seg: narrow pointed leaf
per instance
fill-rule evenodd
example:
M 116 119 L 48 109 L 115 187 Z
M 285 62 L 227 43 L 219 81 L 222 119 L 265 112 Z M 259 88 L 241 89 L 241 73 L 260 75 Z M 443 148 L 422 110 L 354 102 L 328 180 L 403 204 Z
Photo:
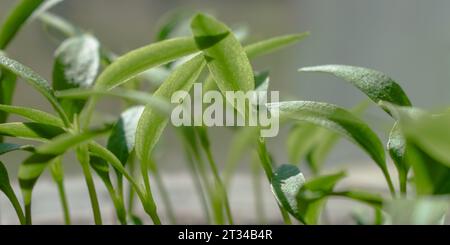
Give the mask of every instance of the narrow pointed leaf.
M 251 65 L 243 48 L 231 31 L 226 25 L 209 16 L 202 14 L 197 14 L 193 19 L 191 23 L 191 28 L 194 35 L 198 47 L 204 54 L 207 61 L 208 67 L 213 77 L 221 91 L 242 91 L 246 92 L 254 89 L 254 77 Z
M 136 134 L 136 150 L 139 158 L 143 161 L 149 161 L 154 147 L 158 141 L 167 123 L 168 118 L 155 110 L 152 105 L 147 105 L 139 121 Z M 193 84 L 196 80 L 205 66 L 203 56 L 196 56 L 191 60 L 176 68 L 172 73 L 153 95 L 165 98 L 170 99 L 173 93 L 180 91 L 189 91 Z
M 21 145 L 9 143 L 0 143 L 0 155 L 2 155 L 13 151 L 17 151 L 20 150 L 33 152 L 35 150 L 33 146 L 29 145 Z
M 373 70 L 365 68 L 340 65 L 323 65 L 325 66 L 306 67 L 298 70 L 302 72 L 319 72 L 331 74 L 347 81 L 364 93 L 377 104 L 381 101 L 387 101 L 394 104 L 404 106 L 411 106 L 411 102 L 401 87 L 392 79 L 383 73 Z
M 249 45 L 245 47 L 245 51 L 247 55 L 250 59 L 256 57 L 264 55 L 278 50 L 282 48 L 293 44 L 300 41 L 309 36 L 309 32 L 303 32 L 305 33 L 287 35 L 275 37 L 265 40 L 254 43 Z
M 8 105 L 12 104 L 13 96 L 14 91 L 16 83 L 16 75 L 6 69 L 0 69 L 0 104 L 4 105 Z M 8 117 L 8 113 L 0 110 L 0 123 L 2 123 L 6 122 Z M 1 56 L 1 51 L 0 54 Z
M 125 82 L 131 78 L 146 70 L 198 51 L 193 38 L 176 38 L 155 43 L 132 51 L 120 57 L 103 71 L 100 75 L 95 85 L 95 88 L 100 89 L 111 89 Z
M 141 104 L 151 104 L 155 110 L 157 110 L 161 113 L 169 114 L 172 110 L 172 106 L 167 98 L 163 98 L 156 95 L 152 95 L 148 93 L 132 90 L 116 88 L 116 89 L 108 91 L 102 90 L 78 89 L 72 89 L 61 91 L 56 92 L 56 96 L 59 98 L 78 99 L 85 99 L 91 96 L 99 96 L 97 97 L 108 96 L 117 97 L 126 100 Z
M 8 70 L 21 77 L 28 82 L 48 100 L 55 110 L 59 115 L 65 124 L 69 124 L 69 121 L 63 109 L 57 100 L 52 89 L 47 81 L 29 68 L 12 59 L 0 55 L 0 66 Z
M 64 125 L 61 119 L 53 115 L 43 111 L 26 107 L 4 105 L 0 104 L 0 111 L 2 111 L 8 113 L 17 115 L 30 120 L 34 122 L 51 125 L 59 127 L 64 127 Z
M 385 155 L 382 143 L 381 142 L 375 133 L 371 130 L 367 124 L 351 113 L 334 105 L 320 102 L 300 101 L 291 101 L 287 102 L 271 103 L 267 106 L 271 110 L 279 110 L 280 116 L 314 124 L 328 129 L 337 132 L 356 144 L 370 156 L 380 168 L 385 176 L 390 186 L 391 186 L 390 179 L 385 160 Z
M 20 165 L 18 177 L 19 177 L 19 183 L 21 187 L 24 199 L 25 205 L 30 205 L 31 202 L 32 192 L 34 186 L 44 170 L 53 159 L 62 154 L 71 148 L 74 147 L 95 137 L 104 134 L 110 130 L 107 126 L 107 128 L 96 130 L 92 130 L 76 134 L 68 133 L 61 135 L 50 141 L 36 148 L 35 153 L 30 156 Z
M 7 46 L 15 36 L 16 34 L 27 20 L 33 13 L 45 0 L 21 0 L 12 10 L 7 16 L 0 28 L 0 50 L 4 50 Z
M 5 136 L 36 140 L 40 141 L 44 141 L 55 137 L 65 132 L 62 128 L 46 124 L 30 122 L 31 123 L 10 123 L 0 124 L 0 135 Z

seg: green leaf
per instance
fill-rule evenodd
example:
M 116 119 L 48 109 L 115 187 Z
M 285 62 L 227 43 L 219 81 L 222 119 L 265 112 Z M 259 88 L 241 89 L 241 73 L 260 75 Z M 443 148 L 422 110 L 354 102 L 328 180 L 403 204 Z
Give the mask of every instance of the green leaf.
M 301 215 L 298 211 L 298 206 L 296 197 L 305 182 L 305 179 L 303 175 L 297 167 L 293 165 L 285 164 L 277 168 L 272 177 L 272 181 L 271 185 L 272 191 L 280 205 L 287 211 L 295 217 L 300 219 L 302 221 Z
M 445 218 L 447 213 L 449 209 L 449 201 L 448 197 L 433 197 L 424 197 L 412 199 L 397 199 L 391 200 L 387 202 L 385 210 L 389 216 L 389 223 L 393 225 L 440 225 L 444 224 Z
M 36 9 L 45 1 L 43 0 L 22 0 L 18 2 L 8 15 L 0 28 L 0 50 L 4 50 L 14 37 L 19 30 Z
M 187 38 L 179 38 L 171 39 L 155 43 L 149 45 L 130 52 L 120 57 L 105 69 L 99 76 L 95 85 L 95 89 L 104 89 L 108 90 L 118 86 L 142 72 L 151 68 L 171 61 L 198 51 L 194 39 L 185 37 Z
M 226 25 L 209 16 L 202 14 L 198 14 L 192 19 L 191 28 L 194 35 L 197 46 L 204 54 L 209 70 L 221 91 L 241 91 L 245 92 L 253 90 L 255 85 L 253 72 L 251 65 L 243 48 L 231 31 Z
M 139 121 L 136 134 L 136 151 L 139 158 L 143 161 L 149 161 L 151 158 L 152 151 L 159 139 L 167 123 L 168 118 L 155 110 L 152 105 L 147 105 Z M 169 99 L 176 91 L 189 91 L 205 66 L 204 60 L 202 56 L 196 56 L 191 60 L 176 68 L 153 95 L 156 96 Z
M 7 143 L 0 143 L 0 155 L 2 155 L 13 151 L 17 151 L 20 150 L 34 152 L 34 147 L 30 145 L 22 145 Z
M 116 88 L 116 89 L 108 91 L 102 90 L 80 89 L 72 89 L 61 91 L 56 92 L 56 96 L 59 98 L 76 99 L 84 99 L 88 98 L 92 96 L 109 96 L 122 98 L 122 99 L 142 104 L 147 104 L 152 105 L 154 109 L 161 113 L 170 114 L 172 110 L 172 105 L 168 101 L 168 99 L 160 97 L 143 92 L 132 90 Z
M 416 191 L 418 195 L 437 195 L 450 194 L 450 167 L 444 164 L 431 156 L 421 148 L 412 141 L 407 141 L 407 146 L 405 156 L 406 162 L 412 167 L 414 174 L 414 182 L 416 187 Z
M 143 193 L 140 187 L 135 180 L 126 170 L 118 158 L 111 152 L 107 149 L 105 148 L 101 145 L 93 141 L 88 143 L 89 150 L 92 155 L 99 157 L 103 159 L 113 166 L 114 168 L 128 180 L 135 190 L 141 200 L 145 200 L 144 194 Z
M 55 110 L 59 115 L 63 121 L 65 125 L 70 125 L 69 121 L 63 109 L 57 100 L 52 89 L 47 81 L 29 68 L 12 59 L 0 55 L 0 66 L 8 70 L 21 77 L 25 80 L 38 91 L 48 100 Z
M 449 152 L 450 146 L 450 134 L 448 127 L 450 124 L 450 113 L 446 113 L 439 115 L 432 115 L 426 114 L 414 120 L 404 120 L 400 119 L 401 121 L 402 128 L 408 140 L 412 141 L 416 144 L 428 154 L 442 163 L 450 167 L 450 156 Z
M 38 123 L 46 124 L 55 126 L 60 127 L 64 127 L 64 125 L 60 118 L 46 112 L 26 107 L 14 106 L 4 105 L 0 104 L 0 111 L 4 112 L 18 115 L 22 117 Z
M 249 45 L 245 47 L 245 51 L 249 59 L 256 57 L 264 55 L 273 52 L 289 45 L 291 45 L 302 40 L 306 37 L 309 36 L 309 32 L 303 32 L 305 33 L 287 35 L 276 37 L 254 43 Z
M 57 91 L 78 88 L 88 88 L 92 86 L 97 76 L 100 65 L 100 45 L 97 39 L 90 35 L 85 34 L 70 38 L 64 41 L 55 52 L 55 61 L 53 69 L 53 88 Z M 59 101 L 71 120 L 74 114 L 79 114 L 83 107 L 84 107 L 85 101 L 81 100 L 65 100 L 63 99 Z
M 5 69 L 0 69 L 0 104 L 4 105 L 8 105 L 12 104 L 13 96 L 14 91 L 16 83 L 16 75 L 13 73 Z M 3 112 L 5 111 L 0 111 L 0 123 L 3 123 L 7 121 L 8 113 Z M 1 51 L 0 54 L 1 56 Z
M 298 205 L 297 210 L 298 213 L 296 217 L 301 221 L 307 224 L 317 224 L 324 206 L 326 203 L 326 198 L 333 190 L 335 185 L 346 176 L 344 172 L 338 172 L 338 173 L 320 176 L 306 182 L 296 196 L 296 200 Z
M 8 123 L 0 124 L 0 135 L 5 136 L 13 137 L 43 141 L 48 140 L 46 139 L 51 139 L 65 132 L 62 128 L 46 124 L 30 122 L 28 123 Z
M 314 174 L 318 174 L 320 171 L 324 163 L 326 158 L 333 147 L 339 140 L 339 135 L 332 131 L 309 123 L 299 123 L 293 127 L 288 137 L 287 145 L 288 153 L 291 162 L 295 163 L 300 161 L 302 158 L 306 158 L 308 166 L 310 167 Z M 361 115 L 369 105 L 369 101 L 365 100 L 360 103 L 350 111 L 356 116 Z
M 367 192 L 361 191 L 351 190 L 353 191 L 346 191 L 335 193 L 332 194 L 335 195 L 341 196 L 370 205 L 377 208 L 381 208 L 384 202 L 383 198 L 379 195 Z
M 331 74 L 347 81 L 364 93 L 377 104 L 381 101 L 387 101 L 394 104 L 404 106 L 411 106 L 411 102 L 401 87 L 396 82 L 386 75 L 377 71 L 365 68 L 340 65 L 323 65 L 325 66 L 306 67 L 298 70 L 302 72 L 321 72 Z
M 406 192 L 407 178 L 408 172 L 410 167 L 405 161 L 405 157 L 404 157 L 406 146 L 406 140 L 401 130 L 398 122 L 396 122 L 390 132 L 388 141 L 387 148 L 392 159 L 396 167 L 399 177 L 400 186 L 402 190 L 402 192 Z
M 353 142 L 366 152 L 375 162 L 379 166 L 388 182 L 389 187 L 393 192 L 393 188 L 385 160 L 385 155 L 382 143 L 374 132 L 370 129 L 368 125 L 348 111 L 331 104 L 318 102 L 302 101 L 290 101 L 288 102 L 271 103 L 267 105 L 271 111 L 275 110 L 279 110 L 280 116 L 314 124 L 318 126 L 323 127 L 336 132 Z
M 162 41 L 170 38 L 172 35 L 183 22 L 187 20 L 186 15 L 186 13 L 181 11 L 173 11 L 165 16 L 161 22 L 160 26 L 157 28 L 156 41 Z
M 244 49 L 249 59 L 255 58 L 259 56 L 265 55 L 285 47 L 294 43 L 300 41 L 304 38 L 310 34 L 308 33 L 303 33 L 299 34 L 294 34 L 276 37 L 261 41 L 245 46 Z M 211 74 L 210 73 L 205 81 L 204 91 L 212 90 L 215 86 L 217 86 Z M 257 84 L 255 80 L 255 87 L 257 87 Z
M 75 134 L 69 133 L 63 134 L 44 144 L 36 148 L 35 153 L 30 156 L 20 165 L 18 177 L 19 177 L 19 183 L 21 187 L 24 199 L 25 205 L 30 205 L 31 203 L 32 190 L 36 182 L 42 173 L 51 161 L 71 148 L 76 146 L 93 138 L 108 132 L 111 128 L 107 127 L 102 129 L 86 131 L 81 133 Z
M 6 196 L 9 200 L 15 209 L 21 224 L 25 224 L 25 218 L 22 209 L 15 193 L 10 183 L 9 176 L 6 168 L 2 162 L 0 160 L 0 191 L 2 191 Z
M 135 145 L 135 136 L 139 120 L 144 110 L 144 106 L 136 106 L 128 109 L 121 114 L 119 119 L 114 126 L 111 134 L 108 140 L 107 145 L 107 149 L 114 153 L 124 166 L 127 162 L 130 154 L 134 149 Z

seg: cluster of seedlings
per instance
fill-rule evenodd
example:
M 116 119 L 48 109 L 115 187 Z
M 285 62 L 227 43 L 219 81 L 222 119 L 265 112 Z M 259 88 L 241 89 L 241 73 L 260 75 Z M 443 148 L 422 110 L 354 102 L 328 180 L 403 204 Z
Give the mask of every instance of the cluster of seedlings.
M 10 177 L 4 164 L 0 161 L 0 188 L 12 205 L 21 224 L 32 224 L 32 203 L 41 201 L 32 195 L 34 186 L 44 171 L 49 170 L 58 189 L 65 223 L 71 224 L 71 214 L 65 191 L 63 164 L 73 164 L 62 159 L 67 152 L 74 151 L 81 167 L 88 191 L 95 224 L 102 224 L 101 212 L 93 179 L 95 174 L 105 186 L 114 205 L 117 222 L 121 224 L 143 224 L 142 217 L 137 215 L 133 204 L 136 199 L 154 224 L 162 224 L 152 192 L 150 177 L 154 177 L 169 223 L 177 222 L 172 207 L 153 156 L 154 149 L 168 124 L 171 110 L 170 97 L 177 91 L 190 91 L 195 82 L 202 82 L 204 90 L 237 91 L 268 90 L 268 73 L 254 71 L 250 61 L 302 40 L 308 33 L 279 36 L 242 46 L 245 32 L 231 29 L 213 17 L 202 13 L 190 17 L 177 13 L 171 14 L 162 23 L 153 43 L 119 56 L 105 46 L 92 34 L 58 16 L 47 11 L 61 0 L 21 0 L 11 9 L 0 28 L 0 156 L 13 151 L 22 151 L 25 157 L 19 168 L 17 177 L 21 193 L 20 198 L 10 184 Z M 359 224 L 394 224 L 398 223 L 431 224 L 444 223 L 449 203 L 447 196 L 450 192 L 450 114 L 448 110 L 428 111 L 414 107 L 403 89 L 392 79 L 383 73 L 365 68 L 340 65 L 326 65 L 302 68 L 299 72 L 313 72 L 330 74 L 350 83 L 383 110 L 393 123 L 388 142 L 383 142 L 359 116 L 368 103 L 363 103 L 350 110 L 329 103 L 309 101 L 283 101 L 264 105 L 270 110 L 279 110 L 281 126 L 292 127 L 286 143 L 291 164 L 277 163 L 266 146 L 266 139 L 260 136 L 261 127 L 241 127 L 230 131 L 235 137 L 230 148 L 230 156 L 223 172 L 219 169 L 210 147 L 216 142 L 210 139 L 207 127 L 176 127 L 205 217 L 205 222 L 212 224 L 233 224 L 233 210 L 229 203 L 227 191 L 239 160 L 244 153 L 255 152 L 252 165 L 255 173 L 251 178 L 258 178 L 260 170 L 264 171 L 280 210 L 280 216 L 284 223 L 318 224 L 328 198 L 345 198 L 368 205 L 374 210 L 373 218 L 356 217 Z M 383 175 L 390 195 L 382 195 L 365 190 L 334 188 L 347 174 L 343 171 L 324 175 L 323 165 L 329 152 L 341 137 L 357 145 L 377 166 Z M 51 83 L 36 72 L 7 55 L 7 47 L 19 30 L 29 21 L 41 21 L 51 36 L 58 40 L 60 46 L 56 49 Z M 26 81 L 47 100 L 54 110 L 53 114 L 35 108 L 12 105 L 16 81 Z M 124 110 L 115 121 L 92 122 L 99 100 L 104 97 L 112 97 L 123 101 Z M 304 168 L 310 168 L 311 175 L 304 176 L 299 168 L 299 162 L 305 162 Z M 10 113 L 24 118 L 26 122 L 9 122 Z M 256 202 L 259 217 L 263 216 L 261 196 L 256 195 L 260 200 Z M 26 139 L 30 144 L 9 143 L 12 138 Z M 260 182 L 253 191 L 260 194 L 262 186 Z M 97 139 L 107 136 L 107 143 L 103 145 Z M 388 167 L 392 162 L 395 166 L 395 174 Z

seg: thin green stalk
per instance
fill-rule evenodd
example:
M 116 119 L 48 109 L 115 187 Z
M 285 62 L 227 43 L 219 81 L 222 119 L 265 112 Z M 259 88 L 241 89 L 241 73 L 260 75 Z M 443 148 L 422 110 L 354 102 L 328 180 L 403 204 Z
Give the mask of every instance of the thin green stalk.
M 258 140 L 258 147 L 257 149 L 259 157 L 269 183 L 273 182 L 272 181 L 273 169 L 273 164 L 269 154 L 267 150 L 264 138 L 260 137 Z M 283 220 L 285 224 L 292 224 L 292 222 L 287 211 L 278 204 L 279 209 L 281 213 Z
M 193 180 L 196 191 L 200 198 L 200 202 L 203 208 L 204 213 L 206 217 L 205 217 L 211 224 L 211 217 L 209 209 L 209 207 L 206 196 L 208 195 L 210 189 L 205 176 L 202 176 L 194 161 L 187 142 L 185 142 L 184 145 L 186 158 L 189 165 L 189 168 L 192 179 Z M 205 188 L 205 191 L 202 186 L 201 179 L 203 180 Z M 199 162 L 198 164 L 203 164 Z
M 25 224 L 28 225 L 32 225 L 32 217 L 31 202 L 27 204 L 25 204 Z
M 18 217 L 19 221 L 21 225 L 30 224 L 31 224 L 31 213 L 26 217 L 28 217 L 30 218 L 30 222 L 28 223 L 21 206 L 20 203 L 12 189 L 7 190 L 7 189 L 3 191 L 7 192 L 5 194 L 10 201 Z
M 163 204 L 164 205 L 166 210 L 166 215 L 168 216 L 170 224 L 176 224 L 176 220 L 172 203 L 169 196 L 167 189 L 161 177 L 157 164 L 152 160 L 150 163 L 150 170 L 154 177 L 156 182 L 156 186 L 161 196 Z
M 130 215 L 132 215 L 134 210 L 134 202 L 136 194 L 135 190 L 133 186 L 134 185 L 129 185 L 128 191 L 127 208 L 128 206 L 127 210 Z M 130 157 L 127 163 L 128 168 L 131 176 L 135 176 L 135 161 L 134 152 Z
M 207 138 L 206 129 L 203 129 L 203 131 L 198 133 L 204 136 L 199 137 L 204 139 L 201 140 L 202 144 L 201 145 L 205 152 L 211 169 L 218 189 L 221 196 L 221 199 L 223 199 L 223 204 L 225 208 L 225 212 L 229 223 L 232 224 L 234 223 L 229 202 L 228 196 L 224 185 L 222 181 L 216 164 L 213 158 L 209 143 L 210 142 L 206 143 Z
M 68 202 L 67 200 L 67 196 L 65 191 L 64 182 L 64 175 L 63 168 L 61 160 L 61 158 L 57 158 L 52 164 L 51 167 L 51 171 L 52 177 L 56 184 L 63 212 L 64 220 L 64 221 L 66 225 L 70 225 L 71 224 L 71 220 Z
M 260 175 L 260 169 L 259 162 L 257 154 L 254 154 L 253 157 L 251 164 L 252 170 L 252 177 L 253 189 L 255 204 L 255 208 L 258 221 L 258 223 L 262 224 L 266 224 L 267 222 L 267 218 L 264 211 L 264 203 L 262 189 L 262 185 Z
M 144 194 L 146 194 L 144 209 L 148 215 L 149 215 L 152 220 L 154 224 L 159 225 L 161 224 L 161 221 L 157 213 L 157 207 L 155 201 L 154 201 L 150 183 L 148 171 L 149 171 L 149 165 L 150 163 L 143 161 L 141 163 L 141 172 L 143 180 L 146 193 Z
M 80 163 L 82 167 L 84 176 L 85 177 L 85 181 L 88 188 L 91 204 L 94 217 L 94 221 L 96 225 L 100 225 L 102 224 L 102 220 L 96 191 L 95 186 L 93 180 L 92 174 L 90 170 L 89 161 L 89 155 L 87 145 L 83 144 L 77 148 L 77 156 Z
M 402 171 L 398 173 L 399 177 L 399 183 L 401 195 L 404 197 L 406 197 L 407 193 L 407 171 Z

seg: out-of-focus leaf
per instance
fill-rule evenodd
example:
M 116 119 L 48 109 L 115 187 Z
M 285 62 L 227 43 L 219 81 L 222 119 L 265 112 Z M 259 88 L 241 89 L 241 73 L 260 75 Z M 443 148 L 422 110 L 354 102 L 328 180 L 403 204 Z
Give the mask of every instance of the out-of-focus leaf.
M 21 187 L 25 205 L 31 205 L 32 190 L 36 182 L 49 163 L 58 156 L 62 154 L 71 148 L 109 131 L 109 127 L 96 130 L 91 130 L 76 134 L 68 133 L 61 135 L 42 145 L 36 148 L 35 153 L 30 156 L 20 165 L 18 177 L 19 177 L 19 183 Z
M 15 5 L 15 6 L 9 13 L 0 28 L 0 50 L 4 50 L 14 37 L 19 30 L 27 20 L 33 13 L 45 0 L 22 0 Z
M 156 41 L 162 41 L 174 37 L 173 34 L 180 26 L 183 22 L 188 20 L 187 16 L 184 12 L 180 11 L 173 11 L 164 16 L 159 27 L 157 28 Z
M 130 153 L 134 150 L 135 142 L 135 136 L 138 122 L 144 110 L 144 106 L 136 106 L 128 109 L 121 114 L 119 119 L 116 123 L 113 128 L 110 136 L 107 143 L 107 149 L 116 155 L 116 156 L 124 166 L 128 160 Z
M 29 68 L 21 64 L 20 63 L 5 56 L 0 55 L 0 66 L 21 77 L 25 80 L 38 91 L 48 100 L 60 117 L 65 124 L 68 125 L 70 124 L 68 119 L 63 109 L 57 100 L 52 89 L 47 81 Z
M 351 113 L 334 105 L 320 102 L 300 101 L 290 101 L 288 102 L 270 103 L 267 107 L 271 110 L 279 110 L 280 117 L 285 117 L 300 121 L 307 122 L 323 127 L 336 132 L 342 135 L 357 145 L 369 155 L 381 169 L 388 183 L 390 190 L 393 191 L 393 187 L 386 164 L 384 150 L 380 140 L 375 133 L 371 130 L 367 124 Z
M 72 89 L 61 91 L 56 92 L 56 96 L 59 98 L 78 99 L 85 99 L 91 96 L 100 96 L 98 97 L 107 96 L 111 96 L 120 98 L 142 104 L 147 104 L 152 105 L 154 109 L 161 113 L 166 114 L 170 114 L 172 110 L 172 106 L 169 102 L 167 98 L 163 98 L 159 96 L 150 94 L 143 92 L 125 89 L 116 88 L 116 89 L 108 91 L 102 90 L 78 89 Z
M 445 216 L 449 209 L 449 201 L 448 197 L 433 197 L 425 197 L 414 199 L 397 199 L 391 200 L 387 202 L 385 210 L 388 214 L 389 219 L 389 223 L 393 225 L 440 225 L 444 224 L 445 220 Z
M 80 29 L 61 17 L 58 16 L 48 12 L 42 14 L 38 17 L 40 21 L 44 24 L 44 26 L 49 32 L 54 31 L 61 34 L 62 38 L 65 38 L 74 36 L 83 32 Z
M 85 34 L 78 36 L 72 37 L 64 41 L 55 52 L 55 61 L 53 69 L 53 88 L 58 91 L 76 88 L 87 88 L 91 87 L 95 80 L 99 70 L 100 64 L 100 45 L 97 39 L 90 35 Z M 80 113 L 86 101 L 81 100 L 74 100 L 60 99 L 60 102 L 71 120 L 74 114 Z
M 297 208 L 297 215 L 295 217 L 306 224 L 317 224 L 319 220 L 321 213 L 326 202 L 326 197 L 333 191 L 334 187 L 341 179 L 345 177 L 345 172 L 340 172 L 338 173 L 320 176 L 306 182 L 298 192 L 296 196 Z
M 155 111 L 152 105 L 147 105 L 145 108 L 139 121 L 136 133 L 136 152 L 141 161 L 149 161 L 154 147 L 158 141 L 167 123 L 168 118 Z M 169 99 L 176 91 L 189 91 L 193 84 L 196 80 L 205 66 L 203 56 L 196 56 L 196 57 L 180 66 L 175 69 L 172 73 L 154 94 L 156 96 Z
M 252 58 L 270 53 L 280 49 L 286 46 L 291 45 L 302 40 L 310 34 L 308 32 L 300 33 L 300 34 L 293 34 L 282 36 L 275 37 L 265 40 L 254 43 L 249 45 L 245 47 L 245 51 L 248 57 Z
M 407 145 L 405 157 L 407 163 L 411 166 L 414 173 L 414 181 L 416 188 L 417 194 L 422 195 L 435 195 L 450 194 L 450 167 L 444 164 L 431 156 L 421 148 L 412 141 L 407 141 Z
M 30 120 L 34 122 L 51 125 L 59 127 L 64 127 L 64 125 L 60 118 L 46 112 L 26 107 L 17 106 L 13 106 L 0 104 L 0 111 L 4 112 L 18 115 L 22 117 Z
M 5 136 L 13 137 L 43 141 L 48 140 L 46 139 L 51 139 L 65 132 L 62 128 L 46 124 L 30 122 L 28 123 L 8 123 L 0 124 L 0 135 Z
M 9 143 L 0 143 L 0 155 L 2 155 L 13 151 L 17 151 L 20 150 L 33 152 L 34 151 L 34 147 L 30 145 L 21 145 Z
M 58 4 L 64 1 L 65 0 L 45 0 L 45 2 L 40 5 L 33 13 L 29 20 L 30 21 L 34 20 L 34 19 L 39 17 L 53 7 Z

